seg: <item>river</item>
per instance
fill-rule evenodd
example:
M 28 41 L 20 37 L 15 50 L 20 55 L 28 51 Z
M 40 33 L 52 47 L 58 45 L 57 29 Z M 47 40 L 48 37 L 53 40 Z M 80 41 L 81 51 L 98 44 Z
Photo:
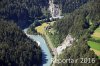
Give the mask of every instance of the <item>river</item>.
M 27 28 L 23 30 L 26 35 L 31 39 L 37 42 L 41 48 L 42 50 L 42 65 L 40 66 L 50 66 L 52 62 L 51 63 L 52 56 L 46 43 L 44 39 L 41 35 L 31 35 L 27 34 L 27 29 L 29 28 Z M 61 15 L 61 11 L 59 7 L 59 5 L 53 3 L 53 0 L 49 0 L 49 9 L 51 13 L 52 17 L 49 19 L 54 18 L 59 18 L 60 19 L 64 17 L 62 16 Z
M 40 66 L 50 66 L 52 62 L 51 61 L 52 56 L 45 41 L 41 35 L 31 35 L 27 34 L 27 29 L 29 28 L 27 28 L 23 30 L 26 35 L 31 39 L 37 42 L 40 46 L 42 50 L 42 65 Z

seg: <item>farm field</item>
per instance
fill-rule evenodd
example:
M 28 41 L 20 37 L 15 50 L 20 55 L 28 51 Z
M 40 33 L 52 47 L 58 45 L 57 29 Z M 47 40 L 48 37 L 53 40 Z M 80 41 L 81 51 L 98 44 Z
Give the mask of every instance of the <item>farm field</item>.
M 92 36 L 91 34 L 91 39 L 93 40 L 89 40 L 88 43 L 88 45 L 92 48 L 89 50 L 93 50 L 100 60 L 100 27 L 98 27 L 94 32 Z
M 49 24 L 45 23 L 42 24 L 42 25 L 35 28 L 37 31 L 39 33 L 43 35 L 45 32 L 45 27 L 49 26 Z
M 42 34 L 42 35 L 46 33 L 46 27 L 50 26 L 54 26 L 53 25 L 55 21 L 52 22 L 44 23 L 41 25 L 36 27 L 35 29 L 36 29 L 38 33 Z

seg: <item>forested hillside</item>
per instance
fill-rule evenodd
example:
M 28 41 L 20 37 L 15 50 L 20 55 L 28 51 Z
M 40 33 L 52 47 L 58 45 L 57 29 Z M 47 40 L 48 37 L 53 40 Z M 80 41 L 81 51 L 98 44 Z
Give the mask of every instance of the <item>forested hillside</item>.
M 50 18 L 50 14 L 48 10 L 49 4 L 49 0 L 0 0 L 0 17 L 8 20 L 13 20 L 22 28 L 26 27 L 33 22 L 35 21 L 33 20 L 39 19 L 48 18 L 48 15 Z M 65 13 L 69 13 L 80 7 L 80 6 L 84 4 L 89 0 L 54 0 L 54 4 L 55 3 L 59 5 L 61 10 L 63 14 Z
M 48 4 L 48 0 L 0 0 L 0 17 L 8 20 L 14 20 L 21 28 L 26 27 L 31 23 L 35 20 L 33 19 L 38 19 L 45 18 L 47 13 Z
M 100 12 L 99 14 L 100 10 L 99 6 L 100 8 L 99 0 L 95 1 L 91 1 L 86 4 L 82 6 L 78 9 L 77 9 L 73 12 L 66 15 L 63 19 L 59 20 L 56 22 L 55 22 L 54 26 L 54 30 L 55 30 L 54 34 L 50 34 L 54 37 L 51 39 L 54 39 L 54 42 L 53 43 L 57 44 L 61 44 L 63 40 L 66 36 L 66 35 L 71 34 L 72 35 L 77 39 L 78 39 L 84 35 L 87 34 L 93 33 L 94 29 L 94 27 L 98 26 L 100 22 Z M 86 35 L 86 36 L 83 37 L 85 38 L 89 36 L 90 35 Z M 86 33 L 87 32 L 89 33 Z
M 81 41 L 81 44 L 74 43 L 74 45 L 69 48 L 65 48 L 67 49 L 63 52 L 64 53 L 60 55 L 58 59 L 65 60 L 63 59 L 67 60 L 70 59 L 70 61 L 66 61 L 68 62 L 64 61 L 60 63 L 56 63 L 55 66 L 100 66 L 100 60 L 98 60 L 98 58 L 94 53 L 93 51 L 90 51 L 90 49 L 88 45 L 87 46 L 87 42 L 83 41 Z M 74 63 L 73 61 L 74 59 Z M 76 60 L 78 61 L 75 61 Z
M 91 34 L 93 34 L 94 30 L 98 27 L 100 26 L 100 0 L 91 0 L 89 1 L 77 9 L 76 9 L 72 12 L 71 13 L 67 13 L 67 15 L 62 19 L 57 21 L 56 23 L 55 21 L 54 28 L 55 31 L 53 35 L 52 32 L 50 36 L 54 37 L 52 39 L 53 41 L 52 42 L 58 46 L 61 44 L 68 34 L 72 35 L 72 36 L 77 40 L 73 42 L 73 45 L 65 50 L 64 51 L 58 58 L 63 59 L 61 60 L 65 59 L 69 59 L 69 58 L 73 59 L 88 58 L 95 58 L 95 63 L 92 63 L 88 61 L 86 63 L 82 62 L 84 63 L 80 63 L 81 60 L 78 61 L 78 63 L 69 63 L 71 62 L 63 63 L 56 63 L 56 66 L 99 66 L 100 64 L 100 63 L 97 56 L 95 55 L 93 51 L 91 51 L 89 46 L 88 46 L 87 42 L 90 37 Z
M 41 56 L 42 58 L 41 50 L 37 43 L 33 41 L 28 38 L 27 37 L 22 31 L 22 30 L 19 29 L 16 24 L 10 21 L 9 22 L 2 20 L 0 20 L 0 66 L 39 66 L 41 63 Z
M 30 34 L 37 34 L 38 31 L 35 30 L 35 27 L 40 25 L 46 21 L 48 21 L 49 20 L 50 16 L 48 9 L 49 7 L 49 0 L 0 0 L 0 19 L 3 19 L 1 20 L 0 21 L 0 66 L 38 66 L 41 64 L 42 60 L 42 51 L 41 49 L 36 42 L 29 39 L 23 32 L 20 28 L 22 28 L 22 29 L 29 26 L 32 22 L 33 24 L 28 28 L 30 28 L 28 32 Z M 65 48 L 62 52 L 62 54 L 58 55 L 57 54 L 57 59 L 78 59 L 78 62 L 76 63 L 69 63 L 71 62 L 63 63 L 55 63 L 55 66 L 100 66 L 100 59 L 98 59 L 98 57 L 94 52 L 90 50 L 90 45 L 89 47 L 87 41 L 91 38 L 91 34 L 93 34 L 96 28 L 98 28 L 100 25 L 100 0 L 51 0 L 55 2 L 53 3 L 59 5 L 59 7 L 57 6 L 51 6 L 58 8 L 58 11 L 61 10 L 62 11 L 62 15 L 59 16 L 65 16 L 61 19 L 53 19 L 54 21 L 51 27 L 50 23 L 46 23 L 50 25 L 48 26 L 43 26 L 41 30 L 40 30 L 41 32 L 45 31 L 48 36 L 48 39 L 49 37 L 51 41 L 46 43 L 50 44 L 49 43 L 53 44 L 54 48 L 50 48 L 55 50 L 56 51 L 57 47 L 61 46 L 61 44 L 65 41 L 66 36 L 71 35 L 75 40 L 72 41 L 74 42 L 69 41 L 69 43 L 72 43 L 70 47 L 65 47 L 65 44 L 64 47 Z M 80 58 L 85 58 L 90 59 L 90 61 L 86 61 L 82 63 L 81 64 L 82 59 Z M 57 9 L 54 10 L 56 10 L 54 13 L 57 11 Z M 71 38 L 67 39 L 70 40 L 70 39 Z M 14 21 L 15 23 L 12 22 Z M 46 20 L 47 18 L 48 20 Z M 51 49 L 50 51 L 52 51 Z M 56 54 L 56 52 L 54 53 Z M 54 56 L 56 56 L 55 54 Z M 46 61 L 48 61 L 47 59 Z M 60 9 L 59 8 L 60 6 Z M 20 27 L 17 27 L 18 26 Z M 62 47 L 61 48 L 62 50 Z
M 89 1 L 90 0 L 54 0 L 54 3 L 59 5 L 61 10 L 62 10 L 62 13 L 68 13 L 72 12 L 76 9 L 77 9 L 81 6 Z

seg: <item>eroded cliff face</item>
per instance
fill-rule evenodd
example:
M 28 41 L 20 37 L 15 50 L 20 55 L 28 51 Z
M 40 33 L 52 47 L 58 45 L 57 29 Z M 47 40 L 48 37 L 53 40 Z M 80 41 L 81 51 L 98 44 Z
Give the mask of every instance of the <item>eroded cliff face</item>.
M 62 18 L 61 14 L 61 10 L 59 6 L 59 5 L 53 3 L 53 0 L 49 0 L 49 10 L 52 17 L 53 18 Z
M 73 35 L 68 34 L 65 39 L 61 44 L 61 45 L 56 48 L 55 48 L 52 50 L 54 55 L 55 55 L 59 56 L 61 53 L 62 55 L 62 53 L 66 48 L 71 46 L 76 39 L 72 36 Z
M 68 47 L 71 47 L 73 43 L 73 40 L 74 42 L 75 38 L 73 38 L 73 36 L 69 34 L 68 34 L 65 39 L 62 43 L 61 46 L 59 46 L 53 50 L 55 51 L 53 52 L 55 56 L 54 56 L 53 60 L 52 64 L 53 62 L 52 66 L 55 66 L 55 63 L 58 61 L 56 60 L 59 56 L 60 55 L 61 55 L 64 50 Z
M 70 35 L 67 35 L 67 36 L 61 45 L 62 46 L 58 46 L 57 49 L 57 53 L 58 55 L 62 53 L 62 51 L 66 49 L 66 47 L 70 47 L 73 43 L 73 41 L 76 39 L 74 38 Z

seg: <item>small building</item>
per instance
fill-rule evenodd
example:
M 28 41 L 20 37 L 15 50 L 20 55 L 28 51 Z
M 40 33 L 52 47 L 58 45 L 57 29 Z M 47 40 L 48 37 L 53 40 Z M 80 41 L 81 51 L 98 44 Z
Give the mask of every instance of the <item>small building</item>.
M 52 27 L 50 25 L 43 28 L 46 30 L 52 29 L 51 28 Z

